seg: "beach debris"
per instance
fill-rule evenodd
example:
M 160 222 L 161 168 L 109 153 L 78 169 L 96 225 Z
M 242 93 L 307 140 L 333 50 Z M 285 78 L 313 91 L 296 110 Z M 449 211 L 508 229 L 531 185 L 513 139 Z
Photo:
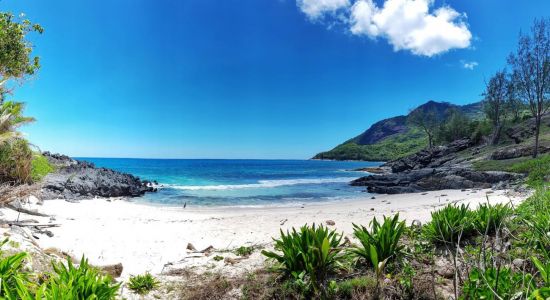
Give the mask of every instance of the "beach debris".
M 335 225 L 335 221 L 331 220 L 327 220 L 326 223 L 327 225 L 334 226 Z
M 414 219 L 411 224 L 412 227 L 421 228 L 422 226 L 422 222 L 420 220 L 416 219 Z
M 109 275 L 113 278 L 117 278 L 121 276 L 123 270 L 123 266 L 121 262 L 117 264 L 101 266 L 98 267 L 101 272 L 105 274 Z
M 216 249 L 211 245 L 209 246 L 204 249 L 200 251 L 200 253 L 204 253 L 206 257 L 207 256 L 208 256 Z
M 370 211 L 374 211 L 375 209 L 374 208 L 370 208 Z
M 193 244 L 192 243 L 188 243 L 186 249 L 192 251 L 197 251 L 197 250 Z
M 246 258 L 242 257 L 238 258 L 225 257 L 224 260 L 225 264 L 228 265 L 233 265 L 238 263 L 244 259 Z
M 285 219 L 280 221 L 280 225 L 283 226 L 288 220 L 289 219 Z
M 183 206 L 184 210 L 186 208 L 187 204 L 187 202 L 185 202 Z
M 371 199 L 376 199 L 376 197 L 374 196 L 372 196 Z
M 420 194 L 422 195 L 427 195 L 428 193 L 427 192 L 423 192 L 423 193 Z
M 54 256 L 65 259 L 69 259 L 74 263 L 80 263 L 80 260 L 73 256 L 67 252 L 61 250 L 57 248 L 49 247 L 51 248 L 48 248 L 44 249 L 44 253 L 51 256 Z

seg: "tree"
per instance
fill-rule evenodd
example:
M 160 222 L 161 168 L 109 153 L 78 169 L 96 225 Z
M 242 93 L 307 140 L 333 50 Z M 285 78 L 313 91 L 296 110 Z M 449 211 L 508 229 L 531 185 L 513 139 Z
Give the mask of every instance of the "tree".
M 435 133 L 441 122 L 437 112 L 433 109 L 416 109 L 411 111 L 406 121 L 413 126 L 417 127 L 421 129 L 425 132 L 428 137 L 428 144 L 429 148 L 433 147 L 434 132 Z
M 518 96 L 528 105 L 533 117 L 535 118 L 535 144 L 533 154 L 534 159 L 538 154 L 540 127 L 543 114 L 547 112 L 550 105 L 549 95 L 550 91 L 550 19 L 546 18 L 547 19 L 535 20 L 531 30 L 531 34 L 527 35 L 520 33 L 518 47 L 515 53 L 510 54 L 508 61 L 513 71 L 513 77 L 516 81 Z
M 509 84 L 507 77 L 506 72 L 503 70 L 497 72 L 489 81 L 486 85 L 486 89 L 483 94 L 484 98 L 483 103 L 484 112 L 488 119 L 491 120 L 493 127 L 493 132 L 491 142 L 494 145 L 498 143 L 502 129 L 507 113 L 507 103 Z
M 0 104 L 0 145 L 6 142 L 9 142 L 13 140 L 21 137 L 21 134 L 16 130 L 21 126 L 35 121 L 35 119 L 31 117 L 26 117 L 22 115 L 24 108 L 24 104 L 22 103 L 8 101 Z
M 448 109 L 445 113 L 446 115 L 445 122 L 441 122 L 437 131 L 436 132 L 437 140 L 440 142 L 451 142 L 462 138 L 466 138 L 470 137 L 472 132 L 470 119 L 459 109 L 453 107 Z
M 22 81 L 28 76 L 33 75 L 40 66 L 40 61 L 38 56 L 32 56 L 33 46 L 31 42 L 27 39 L 27 34 L 31 32 L 43 33 L 43 28 L 38 24 L 34 24 L 26 19 L 16 18 L 10 13 L 0 12 L 0 104 L 4 103 L 5 94 L 11 91 L 6 86 L 10 80 L 18 81 Z

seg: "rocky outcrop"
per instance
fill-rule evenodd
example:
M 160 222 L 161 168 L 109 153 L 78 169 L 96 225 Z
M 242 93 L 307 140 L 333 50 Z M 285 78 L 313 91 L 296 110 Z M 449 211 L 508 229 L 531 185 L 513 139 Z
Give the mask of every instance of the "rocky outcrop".
M 490 158 L 493 160 L 500 160 L 509 159 L 532 155 L 534 148 L 533 144 L 528 146 L 516 146 L 508 147 L 496 150 L 492 153 Z M 539 153 L 545 153 L 550 152 L 550 148 L 543 146 L 539 146 Z
M 53 199 L 60 198 L 70 200 L 98 197 L 136 197 L 144 195 L 147 192 L 153 192 L 157 190 L 151 182 L 141 180 L 135 176 L 105 168 L 97 168 L 91 163 L 72 159 L 67 156 L 45 152 L 44 155 L 56 168 L 56 172 L 46 175 L 42 182 L 42 189 L 40 195 L 41 199 Z
M 535 132 L 536 126 L 536 122 L 534 118 L 531 118 L 523 122 L 515 125 L 505 130 L 505 134 L 517 144 L 521 143 L 529 138 L 533 137 Z M 547 115 L 542 116 L 541 123 L 550 126 L 550 114 L 545 114 Z
M 360 178 L 352 182 L 351 185 L 356 186 L 366 186 L 368 192 L 384 194 L 394 194 L 416 192 L 449 189 L 458 189 L 503 187 L 512 182 L 521 179 L 523 175 L 505 172 L 482 172 L 464 168 L 425 168 L 395 173 L 380 175 L 372 175 Z
M 447 145 L 434 147 L 430 149 L 423 150 L 410 156 L 387 163 L 383 166 L 390 167 L 394 173 L 410 170 L 416 170 L 426 168 L 436 168 L 442 166 L 446 163 L 456 158 L 456 152 L 458 152 L 473 146 L 473 142 L 469 139 L 460 139 L 462 140 L 457 140 Z

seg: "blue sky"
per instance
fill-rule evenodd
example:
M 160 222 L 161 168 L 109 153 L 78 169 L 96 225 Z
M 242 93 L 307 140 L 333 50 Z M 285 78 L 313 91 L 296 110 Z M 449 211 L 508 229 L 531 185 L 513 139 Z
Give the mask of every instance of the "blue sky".
M 58 0 L 1 0 L 0 9 L 24 14 L 45 28 L 44 35 L 32 37 L 42 61 L 42 68 L 37 75 L 16 91 L 12 98 L 28 103 L 28 114 L 36 117 L 39 122 L 24 128 L 30 140 L 42 149 L 77 156 L 185 158 L 308 158 L 320 151 L 328 149 L 361 132 L 380 119 L 406 113 L 412 108 L 431 99 L 462 104 L 478 101 L 486 78 L 505 65 L 506 56 L 515 46 L 519 30 L 528 28 L 535 17 L 549 16 L 550 1 L 472 0 L 440 1 L 416 0 L 392 0 L 384 1 L 358 0 L 152 0 L 80 1 Z M 414 20 L 409 23 L 403 22 L 403 16 L 412 15 Z

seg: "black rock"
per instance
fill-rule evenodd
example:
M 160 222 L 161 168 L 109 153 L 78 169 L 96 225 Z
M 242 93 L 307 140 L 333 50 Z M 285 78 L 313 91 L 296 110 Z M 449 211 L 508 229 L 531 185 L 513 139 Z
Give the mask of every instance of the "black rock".
M 56 171 L 45 176 L 42 183 L 41 199 L 53 199 L 60 198 L 68 200 L 73 200 L 96 197 L 136 197 L 144 195 L 147 192 L 154 192 L 156 189 L 147 181 L 141 181 L 138 177 L 128 174 L 119 172 L 105 168 L 97 168 L 91 163 L 83 161 L 78 161 L 64 155 L 52 154 L 44 151 L 43 155 L 56 167 Z

